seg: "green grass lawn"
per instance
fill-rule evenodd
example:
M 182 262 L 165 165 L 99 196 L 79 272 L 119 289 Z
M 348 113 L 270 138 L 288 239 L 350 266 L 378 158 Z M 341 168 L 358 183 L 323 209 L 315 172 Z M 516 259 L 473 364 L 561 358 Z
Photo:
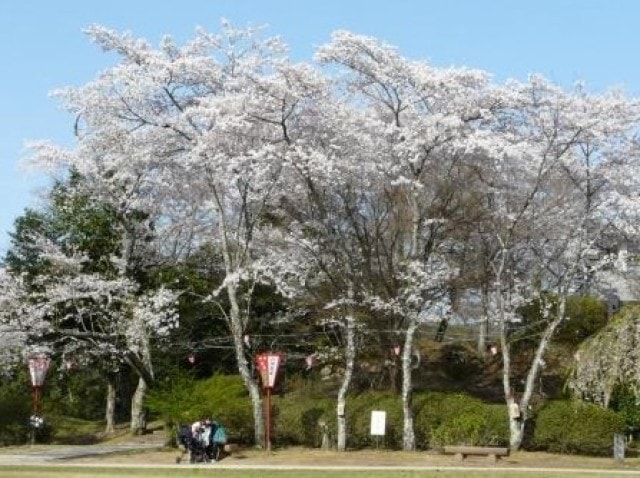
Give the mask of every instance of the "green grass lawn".
M 461 470 L 421 470 L 417 471 L 399 470 L 378 471 L 330 470 L 231 470 L 223 469 L 215 470 L 215 465 L 198 468 L 171 468 L 95 467 L 57 466 L 0 466 L 0 475 L 4 478 L 120 478 L 127 477 L 142 478 L 146 477 L 163 478 L 216 476 L 222 478 L 382 478 L 460 478 L 464 477 L 479 478 L 502 477 L 525 478 L 557 478 L 586 476 L 615 478 L 625 476 L 634 476 L 627 472 L 570 472 L 566 471 L 550 472 L 511 470 L 496 468 L 489 471 L 481 471 L 469 469 Z M 635 476 L 640 476 L 639 470 Z

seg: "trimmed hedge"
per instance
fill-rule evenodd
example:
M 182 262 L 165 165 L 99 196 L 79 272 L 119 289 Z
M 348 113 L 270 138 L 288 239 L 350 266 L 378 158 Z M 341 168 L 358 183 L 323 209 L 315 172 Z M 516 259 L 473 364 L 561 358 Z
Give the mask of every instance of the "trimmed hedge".
M 423 395 L 419 402 L 421 406 L 416 414 L 415 425 L 417 444 L 419 448 L 440 447 L 447 445 L 463 445 L 478 446 L 505 445 L 509 443 L 509 435 L 506 406 L 501 404 L 488 404 L 478 399 L 462 394 L 429 393 Z
M 571 401 L 553 401 L 544 406 L 538 413 L 536 418 L 533 442 L 536 448 L 552 452 L 595 455 L 612 455 L 613 435 L 624 432 L 625 427 L 624 417 L 611 410 L 587 403 Z
M 439 448 L 446 445 L 505 446 L 509 444 L 509 435 L 507 411 L 505 404 L 490 404 L 464 394 L 438 393 L 415 393 L 413 398 L 414 426 L 417 449 Z M 250 443 L 253 439 L 253 420 L 250 400 L 239 377 L 216 375 L 210 379 L 202 381 L 181 380 L 162 390 L 155 389 L 148 400 L 149 407 L 159 416 L 172 424 L 184 423 L 208 415 L 218 420 L 226 426 L 234 440 Z M 623 432 L 625 428 L 624 418 L 621 414 L 592 405 L 567 401 L 555 401 L 543 406 L 535 415 L 532 447 L 552 452 L 604 455 L 611 453 L 613 434 Z M 320 447 L 325 429 L 331 444 L 336 443 L 336 400 L 321 388 L 311 383 L 283 396 L 272 396 L 273 420 L 272 443 L 276 446 L 295 446 Z M 347 430 L 347 447 L 357 449 L 380 445 L 392 449 L 400 449 L 402 445 L 403 417 L 400 396 L 387 392 L 368 392 L 348 397 L 346 407 Z M 375 410 L 386 411 L 386 435 L 379 438 L 370 436 L 371 412 Z
M 414 427 L 417 447 L 422 449 L 449 444 L 502 445 L 508 443 L 508 426 L 505 406 L 485 403 L 477 399 L 461 394 L 430 393 L 414 395 Z M 346 411 L 348 447 L 357 449 L 376 446 L 381 442 L 386 448 L 397 449 L 402 448 L 403 432 L 403 416 L 400 396 L 386 392 L 368 392 L 348 397 Z M 277 400 L 274 439 L 279 444 L 316 447 L 320 445 L 322 437 L 320 421 L 328 426 L 330 437 L 335 443 L 336 431 L 336 400 L 307 394 L 293 394 Z M 370 435 L 371 413 L 375 410 L 386 411 L 386 428 L 384 437 L 377 438 Z
M 276 409 L 275 440 L 281 444 L 319 447 L 322 440 L 322 425 L 326 426 L 331 442 L 335 444 L 337 431 L 336 400 L 309 394 L 292 394 L 277 401 Z M 378 440 L 386 447 L 396 449 L 402 446 L 402 412 L 400 398 L 392 393 L 370 392 L 348 397 L 346 408 L 347 439 L 349 448 L 364 448 L 378 444 L 376 437 L 370 435 L 371 411 L 383 411 L 387 413 L 385 435 Z

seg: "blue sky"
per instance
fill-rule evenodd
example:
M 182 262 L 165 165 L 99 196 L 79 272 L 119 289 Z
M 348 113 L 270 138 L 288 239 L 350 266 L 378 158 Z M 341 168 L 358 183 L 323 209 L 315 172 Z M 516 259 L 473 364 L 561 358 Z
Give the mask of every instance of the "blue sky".
M 28 207 L 38 207 L 37 193 L 47 181 L 20 167 L 19 162 L 24 155 L 24 141 L 31 139 L 48 139 L 71 145 L 73 118 L 62 112 L 48 94 L 55 87 L 84 84 L 113 62 L 113 57 L 104 54 L 82 34 L 82 28 L 95 23 L 130 32 L 156 43 L 165 34 L 170 34 L 181 42 L 190 38 L 197 25 L 216 31 L 222 16 L 237 25 L 268 25 L 268 32 L 282 37 L 290 46 L 292 56 L 298 60 L 310 59 L 315 47 L 327 41 L 332 30 L 345 29 L 377 37 L 397 46 L 408 57 L 427 60 L 438 66 L 468 66 L 488 70 L 499 81 L 509 78 L 525 79 L 529 73 L 540 73 L 565 86 L 584 79 L 591 90 L 600 91 L 621 85 L 632 96 L 640 95 L 640 62 L 637 54 L 640 43 L 640 2 L 633 0 L 342 0 L 181 0 L 173 2 L 154 0 L 1 0 L 0 5 L 0 57 L 4 66 L 0 75 L 2 102 L 0 118 L 0 255 L 6 250 L 14 220 Z

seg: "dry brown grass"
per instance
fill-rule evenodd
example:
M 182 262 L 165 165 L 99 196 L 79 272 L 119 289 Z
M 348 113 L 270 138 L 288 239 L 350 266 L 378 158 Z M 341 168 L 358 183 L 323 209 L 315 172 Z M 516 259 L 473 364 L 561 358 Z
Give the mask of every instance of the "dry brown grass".
M 453 457 L 427 452 L 409 452 L 382 450 L 368 450 L 350 451 L 343 453 L 316 449 L 296 448 L 277 449 L 270 452 L 247 448 L 238 450 L 224 459 L 222 463 L 247 465 L 352 466 L 414 466 L 418 467 L 431 466 L 457 466 L 461 465 Z M 640 458 L 628 458 L 623 463 L 619 463 L 610 458 L 590 457 L 552 454 L 539 452 L 516 452 L 502 459 L 494 467 L 523 467 L 602 469 L 633 470 L 640 470 Z M 110 463 L 163 465 L 176 463 L 176 459 L 180 454 L 179 450 L 166 449 L 164 450 L 74 459 L 72 463 L 87 463 L 91 462 Z M 469 457 L 462 463 L 471 467 L 488 465 L 484 457 Z

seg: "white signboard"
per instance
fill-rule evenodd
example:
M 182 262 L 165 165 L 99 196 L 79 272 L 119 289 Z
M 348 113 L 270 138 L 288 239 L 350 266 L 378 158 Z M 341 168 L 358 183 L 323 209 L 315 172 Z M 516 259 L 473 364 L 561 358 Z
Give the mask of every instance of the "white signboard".
M 386 420 L 386 411 L 371 411 L 371 435 L 376 436 L 385 436 Z
M 274 387 L 280 362 L 280 355 L 268 355 L 267 359 L 268 387 L 272 388 Z

